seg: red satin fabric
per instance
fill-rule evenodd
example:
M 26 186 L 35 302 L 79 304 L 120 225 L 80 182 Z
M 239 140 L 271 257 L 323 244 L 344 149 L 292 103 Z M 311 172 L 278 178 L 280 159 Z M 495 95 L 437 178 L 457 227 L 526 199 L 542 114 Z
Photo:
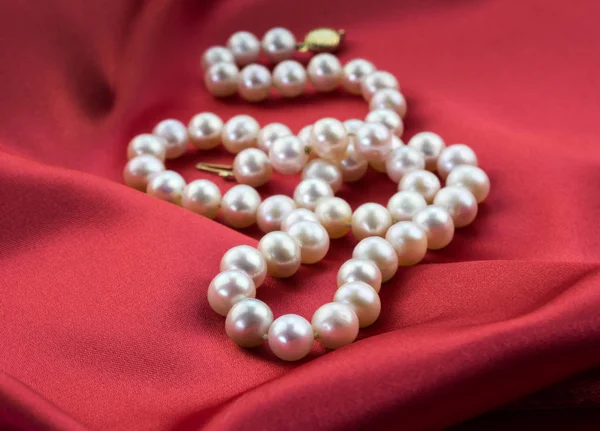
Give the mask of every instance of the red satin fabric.
M 598 415 L 538 414 L 534 410 L 600 406 L 597 371 L 523 401 L 518 399 L 600 365 L 600 196 L 599 104 L 600 94 L 599 5 L 598 1 L 342 0 L 287 2 L 275 0 L 133 0 L 89 1 L 48 0 L 37 2 L 2 2 L 0 23 L 0 429 L 229 430 L 339 430 L 374 429 L 431 430 L 446 428 L 512 402 L 512 410 L 490 414 L 459 429 L 518 429 L 546 423 L 550 430 L 579 417 L 568 429 L 585 429 Z M 257 230 L 239 232 L 121 185 L 127 140 L 169 116 L 187 121 L 195 112 L 214 111 L 226 119 L 241 112 L 255 116 L 261 124 L 280 120 L 296 130 L 322 117 L 362 118 L 367 111 L 363 100 L 338 93 L 249 105 L 240 100 L 214 100 L 204 91 L 199 72 L 199 55 L 210 45 L 223 44 L 230 33 L 243 29 L 262 35 L 271 26 L 285 26 L 299 34 L 322 24 L 346 29 L 348 38 L 341 59 L 364 57 L 398 76 L 409 103 L 406 138 L 421 130 L 435 130 L 450 143 L 465 142 L 475 149 L 492 182 L 492 192 L 473 225 L 458 232 L 450 247 L 428 255 L 424 264 L 402 270 L 382 289 L 382 317 L 351 346 L 326 354 L 318 349 L 303 363 L 281 363 L 264 348 L 243 351 L 226 339 L 222 319 L 209 309 L 204 293 L 225 250 L 237 244 L 256 244 Z M 258 292 L 278 315 L 292 311 L 307 317 L 334 294 L 336 268 L 351 255 L 354 238 L 336 240 L 323 263 L 304 268 L 290 281 L 269 280 Z M 386 202 L 396 188 L 384 175 L 370 173 L 364 182 L 344 188 L 340 195 L 354 206 L 366 201 Z M 230 155 L 217 151 L 187 156 L 169 165 L 189 179 L 216 178 L 193 170 L 195 160 L 230 161 Z M 291 193 L 298 178 L 277 178 L 262 189 L 260 194 Z

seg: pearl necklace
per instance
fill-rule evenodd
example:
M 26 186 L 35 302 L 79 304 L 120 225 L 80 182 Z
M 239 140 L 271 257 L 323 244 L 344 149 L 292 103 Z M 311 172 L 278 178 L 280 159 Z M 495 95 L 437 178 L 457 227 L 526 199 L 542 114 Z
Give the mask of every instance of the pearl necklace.
M 233 247 L 222 258 L 220 272 L 208 286 L 208 302 L 215 312 L 226 317 L 226 334 L 241 347 L 255 347 L 267 340 L 270 349 L 280 359 L 291 361 L 306 357 L 316 340 L 326 348 L 335 349 L 354 342 L 359 330 L 374 323 L 380 314 L 381 305 L 378 293 L 382 283 L 391 279 L 399 267 L 418 264 L 429 250 L 442 249 L 453 239 L 455 229 L 469 225 L 476 217 L 478 206 L 489 195 L 490 183 L 471 148 L 462 144 L 446 146 L 441 137 L 431 132 L 423 132 L 412 137 L 406 146 L 400 139 L 404 130 L 403 119 L 408 106 L 395 77 L 363 59 L 351 60 L 343 67 L 334 55 L 320 51 L 334 50 L 344 34 L 326 28 L 310 32 L 303 43 L 297 44 L 292 33 L 282 28 L 275 28 L 266 33 L 261 44 L 252 33 L 238 32 L 230 37 L 226 47 L 211 47 L 204 53 L 201 63 L 205 71 L 205 86 L 216 97 L 227 97 L 236 93 L 249 102 L 265 100 L 274 86 L 284 97 L 294 97 L 304 93 L 308 81 L 317 92 L 331 91 L 340 85 L 351 94 L 361 95 L 369 104 L 370 111 L 364 121 L 326 118 L 303 128 L 296 137 L 284 124 L 272 123 L 261 129 L 257 121 L 246 115 L 235 116 L 225 123 L 214 113 L 199 113 L 187 125 L 171 118 L 160 122 L 150 134 L 137 135 L 129 144 L 124 177 L 126 184 L 157 198 L 180 205 L 205 217 L 215 218 L 219 211 L 227 224 L 235 228 L 244 228 L 256 223 L 265 234 L 256 248 L 245 245 Z M 342 265 L 337 276 L 337 288 L 332 301 L 315 310 L 311 323 L 299 315 L 287 314 L 275 319 L 268 305 L 255 298 L 257 289 L 268 275 L 282 278 L 292 276 L 302 264 L 314 264 L 328 253 L 331 238 L 339 238 L 351 231 L 358 241 L 351 259 Z M 207 180 L 196 180 L 187 184 L 177 172 L 165 170 L 164 161 L 186 153 L 189 141 L 200 150 L 212 149 L 220 143 L 235 156 L 233 166 L 199 163 L 196 168 L 216 173 L 239 183 L 222 196 L 216 184 Z M 398 186 L 398 192 L 389 199 L 387 207 L 374 203 L 364 203 L 353 212 L 347 202 L 333 195 L 344 183 L 361 180 L 369 166 L 388 175 Z M 292 198 L 282 195 L 272 196 L 262 201 L 255 188 L 268 182 L 273 170 L 285 175 L 303 174 Z M 305 68 L 291 58 L 296 50 L 318 52 Z M 266 67 L 256 64 L 262 46 L 266 58 L 277 64 L 272 74 Z M 445 182 L 444 189 L 434 172 Z

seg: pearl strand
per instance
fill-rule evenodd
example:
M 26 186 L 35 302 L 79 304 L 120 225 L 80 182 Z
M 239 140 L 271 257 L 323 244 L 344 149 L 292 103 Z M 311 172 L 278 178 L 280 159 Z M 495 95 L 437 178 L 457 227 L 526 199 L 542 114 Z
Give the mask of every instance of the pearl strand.
M 294 36 L 287 29 L 275 28 L 266 33 L 261 43 L 249 32 L 239 32 L 231 36 L 226 47 L 210 47 L 202 57 L 206 88 L 216 97 L 226 97 L 237 93 L 247 101 L 255 102 L 266 99 L 273 88 L 286 97 L 295 97 L 304 93 L 309 82 L 316 91 L 330 91 L 340 86 L 350 93 L 360 95 L 368 102 L 370 111 L 364 121 L 326 118 L 303 128 L 296 136 L 282 123 L 272 123 L 262 127 L 250 116 L 238 115 L 225 122 L 213 113 L 199 113 L 187 125 L 172 119 L 161 121 L 150 134 L 138 135 L 129 142 L 124 178 L 129 186 L 213 219 L 220 210 L 226 224 L 238 229 L 256 223 L 265 234 L 256 248 L 244 245 L 233 247 L 222 257 L 219 274 L 209 284 L 207 295 L 209 304 L 215 312 L 226 317 L 225 328 L 229 338 L 242 347 L 255 347 L 266 340 L 274 354 L 284 360 L 299 360 L 311 351 L 315 339 L 327 349 L 336 349 L 353 342 L 360 329 L 376 322 L 381 310 L 379 295 L 382 283 L 392 279 L 399 267 L 420 263 L 427 251 L 445 247 L 453 238 L 455 228 L 467 226 L 476 218 L 477 204 L 484 201 L 489 191 L 489 180 L 472 149 L 462 143 L 446 147 L 441 137 L 431 132 L 418 133 L 405 145 L 401 140 L 407 106 L 395 77 L 363 59 L 351 60 L 342 67 L 337 58 L 328 53 L 316 54 L 306 68 L 291 58 L 297 46 Z M 327 254 L 331 239 L 345 236 L 350 230 L 359 241 L 350 259 L 340 267 L 333 301 L 316 309 L 311 322 L 298 315 L 288 314 L 275 319 L 269 306 L 254 297 L 268 274 L 280 278 L 293 276 L 301 264 L 315 264 Z M 207 180 L 195 180 L 188 184 L 175 172 L 165 170 L 164 161 L 178 157 L 186 152 L 189 142 L 202 151 L 222 144 L 226 150 L 236 155 L 231 172 L 218 165 L 200 164 L 199 168 L 232 177 L 239 183 L 223 195 L 215 183 Z M 334 195 L 345 182 L 359 181 L 370 166 L 398 184 L 398 192 L 391 197 L 386 207 L 375 203 L 364 203 L 353 212 L 348 203 Z M 302 179 L 291 198 L 283 195 L 272 196 L 262 201 L 255 189 L 269 181 L 273 170 L 285 175 L 302 174 Z M 272 74 L 263 66 L 256 64 L 261 48 L 268 59 L 278 64 Z M 442 189 L 440 179 L 447 182 Z

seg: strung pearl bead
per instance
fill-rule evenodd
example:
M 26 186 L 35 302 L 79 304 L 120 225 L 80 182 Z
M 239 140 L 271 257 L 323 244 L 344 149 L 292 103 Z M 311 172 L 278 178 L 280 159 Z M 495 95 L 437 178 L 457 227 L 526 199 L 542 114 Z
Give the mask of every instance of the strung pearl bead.
M 212 113 L 204 112 L 196 115 L 192 118 L 188 126 L 188 132 L 193 145 L 197 148 L 202 150 L 206 150 L 214 148 L 221 142 L 221 135 L 223 127 L 223 123 L 220 117 Z
M 310 61 L 307 68 L 308 77 L 314 89 L 321 92 L 331 91 L 338 87 L 341 78 L 342 72 L 341 64 L 337 58 L 331 54 L 327 53 L 322 53 L 314 56 Z
M 303 208 L 297 208 L 290 212 L 283 220 L 281 224 L 281 230 L 287 232 L 292 225 L 297 222 L 302 221 L 309 221 L 319 223 L 319 220 L 315 214 L 311 211 L 307 209 Z
M 241 347 L 251 348 L 261 345 L 274 319 L 271 309 L 263 302 L 254 298 L 246 298 L 234 304 L 227 315 L 225 326 L 225 330 L 230 339 Z
M 347 283 L 338 288 L 333 298 L 334 302 L 346 304 L 350 306 L 356 314 L 361 328 L 367 327 L 374 323 L 379 317 L 381 310 L 381 303 L 378 293 L 369 285 L 360 281 L 356 281 Z
M 377 123 L 382 124 L 388 128 L 395 135 L 399 137 L 403 136 L 404 128 L 403 122 L 400 117 L 395 111 L 388 109 L 377 109 L 372 111 L 366 116 L 365 121 L 371 123 Z
M 391 153 L 396 149 L 404 146 L 404 142 L 399 138 L 395 135 L 392 135 L 392 143 L 390 147 L 390 151 L 386 159 L 373 161 L 369 161 L 369 165 L 375 170 L 382 173 L 387 173 L 387 169 L 386 164 L 389 158 Z
M 236 180 L 239 184 L 246 184 L 253 187 L 258 187 L 268 182 L 272 174 L 272 167 L 266 154 L 261 150 L 254 148 L 247 148 L 238 153 L 234 160 L 233 167 L 233 173 Z
M 356 339 L 359 329 L 359 320 L 352 307 L 343 303 L 334 302 L 325 304 L 316 310 L 312 318 L 311 324 L 318 341 L 323 347 L 330 349 L 336 349 L 352 343 Z
M 222 196 L 218 187 L 212 182 L 208 180 L 200 179 L 190 182 L 184 189 L 182 195 L 182 207 L 183 207 L 200 215 L 213 219 L 216 217 L 220 207 Z
M 413 191 L 422 195 L 427 203 L 432 203 L 435 196 L 441 187 L 440 182 L 436 175 L 428 171 L 422 170 L 415 170 L 407 173 L 403 176 L 399 183 L 398 188 L 399 191 Z
M 250 276 L 252 279 L 256 288 L 260 287 L 263 283 L 267 274 L 267 269 L 266 262 L 262 254 L 256 249 L 247 245 L 241 245 L 230 248 L 224 255 L 220 263 L 220 271 L 222 272 L 233 269 L 242 271 Z
M 340 121 L 332 118 L 325 118 L 316 122 L 312 128 L 310 138 L 310 145 L 312 150 L 319 156 L 327 160 L 339 161 L 345 156 L 349 141 L 348 135 L 344 126 Z
M 373 94 L 368 107 L 372 110 L 387 109 L 392 110 L 398 114 L 401 119 L 405 117 L 407 110 L 407 103 L 405 97 L 397 90 L 388 88 L 379 90 Z
M 342 182 L 342 177 L 340 169 L 332 163 L 321 159 L 315 159 L 307 164 L 304 168 L 302 174 L 302 179 L 318 178 L 323 180 L 329 184 L 335 194 L 340 189 Z
M 364 123 L 364 121 L 357 119 L 351 119 L 343 122 L 343 124 L 346 130 L 348 135 L 356 135 L 356 134 L 360 128 Z
M 123 174 L 125 184 L 140 191 L 146 191 L 147 186 L 149 179 L 152 175 L 156 174 L 165 170 L 164 164 L 159 160 L 153 156 L 149 155 L 140 155 L 129 160 L 124 169 Z
M 367 76 L 376 70 L 375 66 L 369 61 L 362 59 L 355 59 L 348 62 L 344 67 L 342 73 L 342 85 L 350 94 L 361 94 L 362 91 L 361 86 L 361 81 Z
M 253 118 L 247 115 L 238 115 L 231 118 L 224 126 L 222 132 L 222 143 L 226 150 L 235 155 L 244 149 L 255 146 L 258 133 L 260 128 L 258 122 Z
M 208 288 L 207 296 L 209 304 L 214 311 L 222 316 L 226 316 L 234 304 L 246 298 L 254 298 L 256 294 L 256 289 L 252 280 L 246 273 L 236 270 L 230 270 L 220 273 L 212 280 Z
M 436 195 L 433 202 L 434 204 L 446 209 L 452 218 L 456 228 L 464 227 L 473 222 L 477 214 L 478 208 L 477 202 L 475 196 L 466 188 L 454 186 L 448 186 L 441 189 Z
M 366 159 L 356 151 L 355 140 L 356 142 L 356 136 L 349 136 L 349 142 L 350 142 L 345 155 L 344 158 L 339 161 L 339 168 L 344 182 L 354 182 L 360 180 L 367 172 L 369 164 Z
M 293 197 L 298 207 L 306 208 L 312 211 L 316 208 L 317 202 L 321 199 L 327 197 L 333 197 L 334 193 L 330 186 L 324 180 L 316 179 L 312 179 L 302 180 L 295 189 Z
M 466 165 L 461 165 L 453 169 L 448 176 L 446 182 L 446 186 L 457 186 L 467 188 L 475 197 L 478 203 L 482 203 L 488 196 L 490 189 L 490 180 L 486 173 L 478 167 Z
M 223 197 L 221 205 L 221 213 L 226 223 L 230 226 L 236 228 L 244 228 L 256 223 L 257 210 L 261 202 L 261 198 L 255 189 L 245 184 L 234 185 Z
M 290 226 L 286 232 L 300 244 L 301 262 L 304 264 L 313 264 L 322 260 L 329 250 L 330 242 L 328 234 L 324 227 L 319 223 L 308 221 L 298 221 Z
M 301 255 L 299 243 L 295 239 L 285 232 L 279 231 L 275 231 L 266 234 L 260 241 L 257 248 L 262 254 L 265 259 L 267 266 L 267 272 L 272 276 L 280 278 L 284 278 L 292 276 L 299 269 L 301 262 Z
M 277 27 L 268 31 L 264 36 L 261 43 L 263 51 L 269 60 L 275 64 L 293 57 L 296 49 L 296 40 L 293 34 L 288 29 Z
M 143 155 L 150 155 L 161 161 L 165 161 L 167 143 L 163 138 L 150 134 L 141 134 L 136 136 L 129 142 L 127 150 L 128 159 Z
M 295 174 L 301 171 L 306 163 L 308 157 L 306 156 L 305 148 L 300 139 L 295 136 L 290 135 L 279 138 L 273 143 L 269 153 L 269 158 L 274 169 L 279 172 L 285 175 L 290 175 Z
M 370 285 L 376 292 L 380 292 L 382 281 L 382 276 L 381 272 L 375 263 L 369 260 L 359 259 L 348 259 L 340 268 L 337 275 L 337 286 L 339 287 L 347 283 L 359 281 Z
M 176 172 L 167 170 L 152 175 L 148 182 L 146 191 L 148 195 L 152 196 L 165 201 L 179 205 L 181 202 L 182 193 L 186 185 L 185 181 L 182 176 Z
M 216 64 L 221 63 L 230 63 L 234 64 L 235 60 L 233 55 L 230 50 L 224 47 L 220 46 L 213 46 L 206 50 L 202 57 L 201 62 L 202 69 L 206 71 L 207 69 Z
M 164 139 L 166 143 L 166 159 L 174 159 L 180 157 L 187 151 L 188 139 L 188 135 L 186 126 L 178 120 L 172 119 L 168 119 L 162 121 L 156 125 L 153 131 L 153 134 Z
M 206 71 L 204 79 L 205 85 L 208 91 L 215 97 L 227 97 L 237 93 L 239 70 L 235 64 L 227 63 L 217 63 L 212 66 Z
M 242 69 L 239 75 L 238 90 L 241 97 L 247 101 L 252 102 L 258 102 L 266 99 L 269 95 L 272 83 L 271 73 L 266 67 L 256 64 L 250 64 Z
M 305 147 L 310 147 L 310 139 L 312 131 L 312 125 L 309 125 L 304 127 L 299 131 L 298 136 L 298 137 Z M 310 152 L 313 153 L 315 152 Z
M 354 249 L 352 257 L 359 259 L 365 259 L 373 261 L 378 267 L 382 274 L 382 281 L 385 282 L 392 278 L 396 273 L 398 266 L 398 257 L 394 249 L 390 243 L 381 237 L 369 237 L 360 241 Z
M 428 249 L 433 250 L 441 249 L 450 243 L 454 235 L 454 226 L 452 218 L 446 209 L 438 206 L 431 205 L 417 212 L 413 218 L 413 222 L 426 232 L 427 238 L 427 245 Z
M 293 135 L 292 134 L 291 130 L 285 125 L 281 123 L 270 123 L 263 127 L 259 132 L 257 136 L 257 147 L 264 152 L 268 154 L 274 142 L 281 137 Z
M 402 221 L 391 226 L 387 232 L 385 237 L 395 250 L 398 257 L 398 264 L 401 266 L 408 266 L 417 264 L 423 259 L 427 251 L 427 237 L 425 232 L 421 228 L 411 221 Z
M 463 144 L 455 144 L 449 146 L 442 151 L 437 161 L 437 172 L 442 179 L 445 179 L 454 168 L 461 165 L 466 165 L 477 166 L 478 164 L 477 156 L 471 148 Z
M 407 145 L 418 151 L 424 156 L 425 162 L 425 169 L 431 171 L 435 171 L 437 167 L 437 160 L 442 151 L 445 147 L 445 143 L 439 135 L 431 132 L 422 132 L 413 136 L 409 141 Z
M 266 233 L 279 230 L 283 230 L 281 227 L 282 221 L 296 209 L 296 204 L 290 197 L 283 195 L 273 195 L 264 200 L 258 208 L 257 217 L 257 224 L 261 231 Z
M 345 235 L 350 230 L 352 215 L 352 210 L 349 204 L 344 200 L 338 197 L 326 197 L 319 200 L 316 206 L 315 211 L 316 216 L 328 233 L 330 238 L 336 239 Z
M 240 31 L 233 34 L 227 41 L 227 46 L 232 53 L 237 64 L 241 66 L 256 62 L 260 53 L 260 44 L 257 38 L 253 34 L 246 31 Z
M 393 195 L 388 202 L 387 207 L 394 222 L 406 221 L 410 221 L 417 212 L 427 206 L 427 203 L 424 197 L 419 193 L 412 191 L 400 191 Z
M 273 71 L 273 84 L 284 97 L 295 97 L 305 93 L 307 81 L 307 76 L 305 68 L 301 64 L 296 61 L 290 60 L 285 60 L 276 66 Z
M 375 71 L 364 78 L 361 82 L 361 92 L 366 101 L 370 101 L 374 94 L 378 91 L 384 89 L 390 89 L 399 90 L 399 85 L 397 79 L 390 73 L 383 71 Z
M 274 321 L 269 328 L 267 341 L 271 350 L 278 358 L 287 361 L 293 361 L 301 359 L 308 355 L 312 349 L 314 342 L 314 334 L 312 326 L 307 320 L 300 316 L 295 314 L 287 314 L 281 316 Z
M 357 208 L 352 216 L 352 231 L 355 237 L 358 241 L 371 236 L 377 236 L 384 237 L 392 222 L 391 216 L 388 210 L 380 204 L 374 203 L 365 203 Z
M 354 143 L 357 152 L 368 161 L 384 161 L 391 150 L 392 140 L 392 135 L 389 129 L 384 125 L 377 123 L 365 123 L 358 131 Z
M 401 147 L 393 150 L 386 161 L 386 170 L 389 178 L 393 181 L 397 183 L 400 181 L 403 176 L 412 171 L 425 169 L 425 160 L 422 154 L 413 148 L 406 146 Z

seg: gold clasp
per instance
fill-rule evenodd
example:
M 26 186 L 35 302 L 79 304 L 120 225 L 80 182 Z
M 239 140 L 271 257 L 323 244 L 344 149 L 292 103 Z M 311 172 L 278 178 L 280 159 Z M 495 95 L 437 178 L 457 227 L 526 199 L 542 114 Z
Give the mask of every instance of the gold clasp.
M 196 165 L 196 169 L 212 173 L 216 173 L 221 177 L 227 180 L 234 180 L 234 176 L 233 169 L 231 165 L 218 164 L 212 163 L 199 163 Z
M 325 52 L 332 52 L 338 49 L 339 45 L 342 43 L 345 33 L 343 29 L 337 30 L 329 28 L 318 28 L 312 30 L 306 34 L 303 42 L 298 43 L 296 47 L 299 52 L 307 52 L 309 51 L 314 53 Z

